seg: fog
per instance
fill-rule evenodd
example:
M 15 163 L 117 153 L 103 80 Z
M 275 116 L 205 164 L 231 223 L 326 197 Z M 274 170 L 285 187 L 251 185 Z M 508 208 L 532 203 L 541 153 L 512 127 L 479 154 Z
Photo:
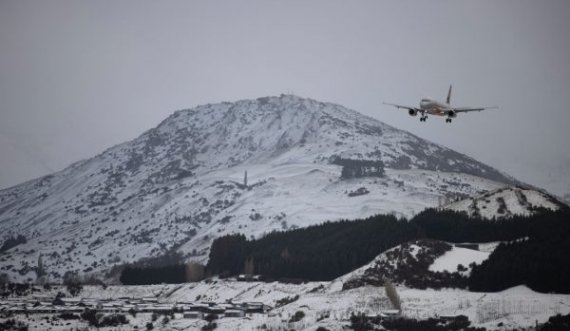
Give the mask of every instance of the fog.
M 4 188 L 59 170 L 79 160 L 91 157 L 114 145 L 134 138 L 156 125 L 174 111 L 203 104 L 290 93 L 323 101 L 335 102 L 473 157 L 529 183 L 543 187 L 558 195 L 570 192 L 570 108 L 570 42 L 569 1 L 358 1 L 119 1 L 1 1 L 0 7 L 0 187 Z M 452 104 L 459 106 L 499 106 L 498 110 L 460 114 L 451 125 L 438 118 L 431 118 L 425 123 L 393 108 L 383 105 L 383 101 L 416 106 L 423 95 L 444 99 L 450 84 L 454 86 Z

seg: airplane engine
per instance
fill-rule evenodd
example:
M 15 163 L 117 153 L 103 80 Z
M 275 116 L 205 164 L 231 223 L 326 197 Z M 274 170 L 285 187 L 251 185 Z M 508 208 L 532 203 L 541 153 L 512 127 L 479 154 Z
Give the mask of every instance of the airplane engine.
M 408 112 L 410 116 L 417 116 L 417 110 L 411 109 L 410 108 Z
M 457 115 L 455 111 L 450 110 L 448 113 L 448 117 L 451 118 L 455 118 Z

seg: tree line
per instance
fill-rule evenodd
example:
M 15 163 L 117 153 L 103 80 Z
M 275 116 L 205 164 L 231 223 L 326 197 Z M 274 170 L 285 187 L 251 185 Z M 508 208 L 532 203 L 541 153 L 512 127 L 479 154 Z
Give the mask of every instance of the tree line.
M 250 270 L 271 280 L 296 280 L 327 281 L 345 274 L 369 262 L 380 253 L 398 244 L 417 239 L 433 239 L 457 243 L 464 242 L 481 242 L 504 241 L 482 265 L 475 268 L 467 282 L 470 289 L 480 291 L 496 291 L 524 283 L 534 290 L 545 292 L 550 291 L 570 293 L 570 264 L 566 262 L 570 250 L 570 226 L 568 210 L 556 211 L 541 210 L 532 216 L 517 216 L 510 219 L 492 220 L 470 217 L 460 212 L 429 209 L 409 220 L 399 220 L 392 216 L 379 215 L 364 219 L 323 224 L 285 232 L 275 232 L 254 240 L 247 240 L 241 233 L 217 238 L 212 245 L 207 268 L 209 272 L 223 276 L 237 275 L 245 271 L 246 260 Z
M 244 273 L 244 264 L 246 260 L 252 261 L 254 273 L 262 275 L 266 278 L 282 280 L 331 280 L 368 262 L 381 252 L 395 245 L 412 239 L 418 236 L 417 229 L 411 224 L 386 215 L 380 215 L 358 221 L 327 222 L 323 224 L 285 232 L 277 232 L 271 233 L 262 238 L 249 241 L 242 234 L 230 235 L 216 239 L 212 245 L 207 268 L 211 273 L 226 276 Z
M 346 179 L 351 178 L 368 177 L 366 176 L 377 177 L 383 177 L 385 173 L 384 168 L 384 163 L 380 160 L 361 160 L 347 159 L 339 157 L 335 157 L 331 162 L 333 164 L 342 166 L 341 174 L 341 178 Z
M 25 244 L 27 241 L 24 235 L 16 235 L 18 236 L 13 235 L 13 236 L 8 237 L 0 247 L 0 253 L 2 253 L 12 248 L 21 244 Z
M 500 291 L 510 287 L 523 284 L 536 291 L 545 292 L 570 293 L 570 218 L 568 214 L 562 213 L 551 213 L 547 218 L 533 217 L 534 222 L 530 222 L 529 226 L 532 230 L 526 237 L 502 243 L 493 251 L 488 260 L 473 269 L 469 281 L 469 289 L 476 291 Z
M 410 220 L 400 219 L 390 215 L 379 215 L 351 221 L 328 222 L 318 225 L 282 232 L 274 232 L 258 239 L 249 240 L 242 234 L 227 235 L 216 239 L 212 244 L 207 267 L 196 265 L 190 270 L 181 257 L 180 263 L 157 266 L 130 266 L 124 269 L 120 279 L 125 284 L 175 283 L 201 279 L 206 275 L 235 276 L 240 274 L 261 275 L 265 280 L 296 281 L 325 281 L 334 279 L 368 263 L 378 255 L 390 248 L 412 240 L 431 239 L 455 243 L 468 242 L 476 243 L 498 241 L 503 241 L 484 263 L 474 268 L 467 282 L 469 289 L 479 291 L 498 291 L 523 283 L 535 290 L 545 292 L 551 291 L 570 293 L 570 267 L 567 257 L 570 252 L 570 212 L 566 209 L 558 211 L 539 210 L 532 216 L 516 216 L 509 219 L 489 220 L 468 216 L 464 213 L 437 209 L 427 209 Z

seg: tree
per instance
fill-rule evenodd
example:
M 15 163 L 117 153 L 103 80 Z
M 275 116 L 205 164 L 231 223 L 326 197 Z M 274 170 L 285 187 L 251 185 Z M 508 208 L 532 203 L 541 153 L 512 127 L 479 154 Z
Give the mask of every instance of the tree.
M 345 159 L 338 157 L 332 160 L 332 164 L 334 164 L 342 166 L 341 174 L 341 178 L 345 179 L 352 178 L 356 178 L 369 176 L 376 177 L 384 177 L 384 163 L 380 160 L 361 160 Z
M 212 244 L 210 251 L 208 265 L 208 270 L 214 273 L 229 275 L 234 275 L 239 274 L 242 270 L 246 255 L 246 246 L 247 242 L 246 237 L 242 234 L 236 234 L 234 235 L 229 235 L 217 238 Z
M 0 253 L 4 252 L 18 245 L 23 244 L 27 242 L 25 237 L 23 235 L 19 235 L 16 237 L 17 236 L 12 236 L 7 239 L 0 248 Z
M 82 288 L 82 286 L 79 280 L 79 276 L 74 272 L 69 271 L 64 274 L 63 280 L 63 284 L 66 285 L 68 291 L 72 296 L 76 296 L 81 292 Z
M 396 289 L 389 279 L 385 278 L 384 280 L 384 284 L 386 295 L 392 304 L 394 308 L 398 310 L 399 311 L 401 311 L 401 303 L 400 298 L 396 290 Z
M 9 277 L 7 274 L 3 273 L 1 274 L 0 275 L 0 285 L 8 284 L 10 282 Z
M 302 311 L 298 311 L 290 318 L 289 323 L 294 323 L 299 321 L 305 317 L 305 313 Z

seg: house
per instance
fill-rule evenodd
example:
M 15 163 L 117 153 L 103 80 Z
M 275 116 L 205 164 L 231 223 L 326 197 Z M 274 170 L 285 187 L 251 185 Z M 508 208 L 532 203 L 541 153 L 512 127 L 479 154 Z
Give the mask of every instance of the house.
M 245 311 L 240 309 L 229 309 L 225 311 L 224 317 L 235 317 L 240 318 L 245 317 Z
M 119 309 L 123 312 L 128 312 L 132 311 L 137 312 L 137 308 L 136 305 L 132 304 L 125 304 Z
M 211 306 L 207 308 L 205 312 L 209 314 L 213 314 L 222 315 L 225 313 L 225 308 L 218 306 Z
M 439 315 L 439 320 L 443 322 L 450 322 L 454 321 L 458 319 L 465 318 L 465 316 L 461 315 L 456 315 L 450 314 L 448 315 Z
M 188 319 L 202 319 L 204 315 L 202 312 L 198 311 L 191 311 L 189 312 L 184 312 L 183 314 L 183 318 Z
M 190 312 L 191 311 L 193 311 L 206 312 L 208 310 L 209 306 L 208 304 L 195 304 L 189 307 Z
M 180 303 L 176 303 L 176 308 L 180 311 L 187 311 L 196 310 L 198 309 L 193 309 L 194 305 L 195 304 L 189 303 L 182 303 L 178 302 Z
M 99 309 L 106 312 L 111 312 L 115 313 L 120 312 L 120 308 L 118 305 L 111 303 L 103 303 L 99 306 L 98 304 L 98 309 Z
M 86 306 L 96 308 L 99 303 L 101 300 L 102 299 L 92 298 L 83 298 L 81 302 L 83 304 Z
M 154 297 L 143 297 L 141 300 L 146 303 L 157 303 L 158 301 L 158 299 Z
M 44 295 L 34 295 L 33 298 L 34 301 L 45 302 L 51 303 L 53 301 L 53 297 L 52 296 Z
M 261 302 L 247 302 L 242 304 L 242 307 L 246 308 L 245 309 L 246 313 L 264 313 L 272 308 L 266 305 Z
M 68 298 L 62 297 L 61 299 L 65 305 L 78 305 L 83 300 L 80 298 Z

